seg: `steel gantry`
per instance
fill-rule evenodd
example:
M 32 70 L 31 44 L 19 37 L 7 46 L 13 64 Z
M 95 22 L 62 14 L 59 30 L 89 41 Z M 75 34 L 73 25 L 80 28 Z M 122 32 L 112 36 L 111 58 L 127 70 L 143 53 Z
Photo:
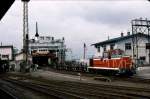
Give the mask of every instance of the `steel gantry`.
M 145 45 L 148 46 L 150 42 L 150 33 L 149 35 L 150 27 L 150 20 L 139 18 L 140 19 L 135 19 L 131 21 L 132 27 L 132 34 L 134 35 L 132 39 L 133 45 L 132 43 L 133 47 L 132 45 L 133 49 L 133 58 L 135 61 L 137 65 L 138 57 L 138 49 L 139 47 L 138 42 L 139 38 L 138 40 L 138 35 L 135 35 L 139 33 L 147 34 L 148 43 Z M 150 62 L 150 48 L 148 47 L 145 48 L 149 49 L 149 64 Z
M 29 33 L 28 20 L 28 2 L 31 0 L 22 0 L 23 4 L 23 51 L 24 55 L 23 53 L 23 59 L 26 63 L 27 66 L 28 64 L 28 53 L 29 53 L 28 49 L 29 37 Z

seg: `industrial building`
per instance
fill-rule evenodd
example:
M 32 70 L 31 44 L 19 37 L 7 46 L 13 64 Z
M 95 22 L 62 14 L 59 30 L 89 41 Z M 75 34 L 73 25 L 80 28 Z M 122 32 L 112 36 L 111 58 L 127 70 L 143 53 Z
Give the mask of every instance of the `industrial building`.
M 64 44 L 65 42 L 65 40 L 63 36 L 62 39 L 55 39 L 54 37 L 50 36 L 39 36 L 37 29 L 36 27 L 36 33 L 34 39 L 30 39 L 29 42 L 29 55 L 30 53 L 32 57 L 32 61 L 34 64 L 45 65 L 43 64 L 48 65 L 52 65 L 63 62 L 65 61 L 65 57 L 66 45 Z M 37 25 L 36 26 L 37 28 Z
M 121 36 L 116 38 L 105 40 L 107 41 L 103 41 L 93 44 L 97 50 L 96 56 L 98 57 L 103 56 L 103 52 L 105 51 L 117 49 L 123 50 L 125 55 L 131 56 L 132 57 L 133 55 L 133 38 L 136 37 L 137 37 L 138 40 L 137 41 L 138 48 L 136 48 L 134 47 L 135 52 L 134 53 L 138 53 L 136 55 L 134 54 L 134 57 L 138 57 L 138 61 L 139 60 L 143 62 L 143 64 L 148 64 L 149 62 L 149 49 L 146 48 L 146 44 L 148 43 L 148 37 L 150 37 L 146 34 L 140 33 L 134 34 L 130 34 L 130 32 L 128 32 L 127 35 L 125 35 L 122 33 L 121 32 Z M 137 55 L 139 56 L 136 56 Z

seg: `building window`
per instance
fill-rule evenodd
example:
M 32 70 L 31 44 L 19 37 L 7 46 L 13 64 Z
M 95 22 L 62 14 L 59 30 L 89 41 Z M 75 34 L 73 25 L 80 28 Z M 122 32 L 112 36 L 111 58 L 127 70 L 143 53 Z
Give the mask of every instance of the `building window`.
M 97 49 L 98 52 L 100 52 L 100 46 L 98 46 Z
M 115 50 L 114 49 L 115 44 L 111 44 L 110 47 L 111 50 Z
M 41 40 L 44 40 L 44 37 L 40 37 Z
M 50 37 L 46 37 L 47 41 L 48 40 L 52 39 Z
M 106 45 L 104 45 L 103 48 L 104 51 L 106 51 Z
M 10 56 L 8 55 L 2 55 L 2 58 L 8 58 Z
M 146 49 L 150 49 L 150 43 L 146 43 Z
M 140 59 L 141 60 L 145 61 L 146 59 L 146 57 L 145 56 L 141 56 Z
M 125 43 L 125 50 L 131 50 L 131 43 Z

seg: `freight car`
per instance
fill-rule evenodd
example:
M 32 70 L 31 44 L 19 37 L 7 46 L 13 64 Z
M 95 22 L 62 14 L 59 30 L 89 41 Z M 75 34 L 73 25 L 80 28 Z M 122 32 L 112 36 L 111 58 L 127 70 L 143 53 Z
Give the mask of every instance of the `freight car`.
M 121 74 L 125 75 L 123 74 L 128 75 L 132 75 L 137 72 L 135 72 L 136 69 L 132 59 L 131 56 L 128 56 L 124 55 L 124 52 L 122 50 L 118 49 L 114 50 L 106 51 L 103 53 L 103 57 L 99 58 L 94 58 L 90 59 L 90 66 L 88 68 L 89 72 L 98 72 L 108 74 L 112 74 L 115 75 L 113 74 L 117 75 L 115 74 L 123 75 Z

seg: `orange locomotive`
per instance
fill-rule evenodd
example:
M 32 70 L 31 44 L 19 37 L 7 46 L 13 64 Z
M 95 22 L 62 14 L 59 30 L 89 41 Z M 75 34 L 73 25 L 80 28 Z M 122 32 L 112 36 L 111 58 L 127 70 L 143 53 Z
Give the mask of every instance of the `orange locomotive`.
M 103 53 L 103 57 L 99 58 L 96 58 L 90 59 L 90 66 L 88 68 L 90 72 L 98 72 L 96 71 L 101 72 L 111 73 L 115 74 L 113 73 L 118 74 L 124 74 L 133 75 L 135 72 L 135 67 L 133 63 L 132 58 L 129 56 L 125 56 L 122 50 L 118 49 L 114 50 L 106 51 Z

